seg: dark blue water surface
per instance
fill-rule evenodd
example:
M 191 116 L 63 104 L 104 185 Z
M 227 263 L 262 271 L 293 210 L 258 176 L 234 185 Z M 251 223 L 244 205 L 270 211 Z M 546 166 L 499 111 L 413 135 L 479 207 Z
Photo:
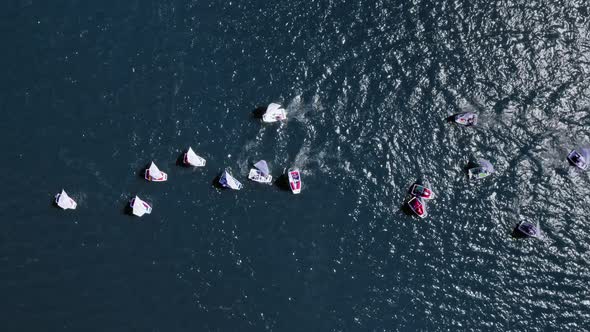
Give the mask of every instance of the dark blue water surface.
M 584 331 L 590 330 L 590 178 L 568 165 L 565 156 L 572 147 L 590 143 L 590 4 L 586 1 L 418 1 L 68 1 L 10 0 L 1 5 L 0 147 L 3 153 L 0 177 L 0 325 L 3 331 Z M 252 183 L 245 179 L 252 162 L 267 159 L 275 178 L 291 167 L 300 167 L 304 183 L 301 195 L 293 195 L 282 187 Z M 429 204 L 429 217 L 421 221 L 401 209 L 408 186 L 418 177 L 429 178 L 438 197 Z M 271 102 L 282 103 L 290 115 L 284 124 L 262 124 L 251 112 Z M 479 157 L 492 161 L 497 173 L 476 183 L 468 181 L 463 166 Z M 525 219 L 539 224 L 545 237 L 537 241 L 512 238 L 512 228 Z M 461 129 L 444 121 L 450 114 L 470 110 L 480 113 L 480 126 Z M 245 185 L 241 191 L 222 191 L 211 184 L 226 166 Z M 128 200 L 136 194 L 153 205 L 153 213 L 140 219 L 123 213 Z M 204 169 L 178 167 L 176 160 L 189 145 L 208 162 Z M 151 160 L 170 176 L 167 183 L 147 183 L 140 174 Z M 76 210 L 63 211 L 52 205 L 53 196 L 63 188 L 79 203 Z

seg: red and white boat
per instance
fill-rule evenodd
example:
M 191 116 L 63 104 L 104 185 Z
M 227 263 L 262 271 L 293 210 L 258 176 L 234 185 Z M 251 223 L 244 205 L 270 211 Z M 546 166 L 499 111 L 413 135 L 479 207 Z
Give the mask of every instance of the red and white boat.
M 413 196 L 408 202 L 408 204 L 411 209 L 415 214 L 421 218 L 425 218 L 427 215 L 426 206 L 424 201 L 419 197 Z
M 423 199 L 431 199 L 435 196 L 431 189 L 426 186 L 426 185 L 416 183 L 415 182 L 410 189 L 410 193 L 411 195 L 419 197 Z
M 167 174 L 164 172 L 160 171 L 153 161 L 152 162 L 150 166 L 145 172 L 145 179 L 149 181 L 156 182 L 162 182 L 167 181 Z
M 193 151 L 191 147 L 189 147 L 187 152 L 184 155 L 183 161 L 185 165 L 190 166 L 197 167 L 201 167 L 205 166 L 206 162 L 207 161 L 203 158 L 199 156 Z
M 294 169 L 288 171 L 289 186 L 293 194 L 299 194 L 301 191 L 302 184 L 300 171 L 298 169 Z

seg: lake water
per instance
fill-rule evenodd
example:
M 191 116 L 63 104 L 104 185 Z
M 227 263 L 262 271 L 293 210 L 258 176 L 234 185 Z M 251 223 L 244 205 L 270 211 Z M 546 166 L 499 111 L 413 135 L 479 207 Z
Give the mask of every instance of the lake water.
M 590 188 L 588 175 L 569 166 L 565 158 L 571 148 L 590 143 L 590 7 L 587 1 L 230 1 L 100 1 L 96 2 L 15 0 L 3 3 L 0 24 L 2 76 L 0 91 L 2 165 L 0 203 L 0 316 L 4 331 L 588 331 L 590 316 Z M 265 158 L 276 178 L 291 166 L 302 169 L 303 193 L 295 196 L 281 186 L 252 183 L 245 179 L 252 162 Z M 426 220 L 409 215 L 402 208 L 407 189 L 419 177 L 428 177 L 437 196 L 429 205 Z M 262 124 L 252 111 L 271 102 L 281 103 L 290 114 L 283 124 Z M 497 173 L 478 182 L 467 180 L 464 165 L 479 158 L 491 160 Z M 513 239 L 511 230 L 523 219 L 539 224 L 545 237 L 541 240 Z M 153 205 L 153 213 L 140 219 L 123 213 L 128 200 L 136 194 Z M 245 185 L 241 191 L 219 190 L 212 181 L 226 167 Z M 472 129 L 447 124 L 447 116 L 464 111 L 479 112 L 480 124 Z M 189 145 L 208 162 L 204 169 L 178 167 L 177 160 Z M 140 175 L 151 160 L 170 176 L 167 183 L 147 183 Z M 53 196 L 63 188 L 79 203 L 76 211 L 63 211 L 52 205 Z

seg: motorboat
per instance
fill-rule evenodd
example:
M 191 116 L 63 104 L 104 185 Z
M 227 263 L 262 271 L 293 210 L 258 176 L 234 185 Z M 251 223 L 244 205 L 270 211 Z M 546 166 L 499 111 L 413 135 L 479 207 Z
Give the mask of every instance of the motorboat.
M 152 207 L 146 202 L 142 200 L 137 196 L 136 196 L 130 200 L 130 206 L 132 209 L 132 214 L 135 215 L 139 217 L 143 216 L 145 214 L 151 214 L 152 210 Z
M 302 184 L 300 171 L 297 169 L 293 169 L 288 171 L 288 175 L 289 185 L 291 190 L 293 194 L 299 194 L 301 191 Z
M 522 235 L 526 237 L 539 238 L 540 236 L 540 231 L 537 225 L 527 221 L 522 221 L 517 227 L 517 231 Z
M 250 169 L 250 171 L 248 177 L 250 180 L 261 183 L 270 184 L 272 181 L 272 175 L 269 174 L 269 170 L 267 162 L 263 160 L 261 160 L 254 164 L 254 168 Z
M 156 182 L 162 182 L 167 181 L 168 175 L 164 172 L 160 171 L 153 161 L 152 162 L 150 166 L 145 172 L 145 179 L 149 181 Z
M 479 159 L 477 164 L 473 167 L 469 168 L 468 171 L 469 178 L 481 179 L 486 177 L 495 172 L 493 165 L 487 160 L 483 159 Z
M 432 190 L 428 187 L 430 187 L 428 183 L 422 184 L 418 183 L 414 183 L 411 187 L 409 193 L 413 196 L 415 196 L 424 199 L 430 199 L 434 198 L 434 194 Z
M 76 209 L 77 205 L 77 204 L 72 198 L 68 196 L 66 192 L 62 189 L 61 193 L 56 194 L 55 199 L 55 203 L 61 208 L 65 210 L 68 209 Z
M 205 166 L 206 162 L 207 161 L 203 158 L 199 156 L 193 151 L 191 147 L 190 146 L 185 154 L 184 153 L 183 161 L 185 165 L 196 167 L 201 167 Z
M 219 183 L 221 186 L 235 190 L 239 190 L 242 188 L 242 184 L 237 180 L 226 170 L 225 169 L 219 179 Z
M 458 124 L 465 126 L 473 126 L 477 124 L 478 116 L 476 113 L 470 112 L 462 112 L 464 113 L 460 113 L 453 116 L 453 121 Z
M 417 196 L 413 196 L 407 203 L 410 208 L 417 216 L 421 218 L 425 218 L 427 216 L 426 205 L 426 204 L 422 198 Z
M 286 113 L 285 109 L 282 108 L 280 104 L 272 103 L 268 105 L 268 106 L 265 113 L 263 114 L 262 119 L 265 122 L 270 123 L 280 121 L 282 121 L 286 119 Z
M 579 168 L 583 170 L 587 170 L 589 166 L 588 163 L 590 158 L 588 158 L 590 154 L 590 149 L 580 149 L 580 152 L 574 149 L 568 154 L 567 159 L 574 165 Z

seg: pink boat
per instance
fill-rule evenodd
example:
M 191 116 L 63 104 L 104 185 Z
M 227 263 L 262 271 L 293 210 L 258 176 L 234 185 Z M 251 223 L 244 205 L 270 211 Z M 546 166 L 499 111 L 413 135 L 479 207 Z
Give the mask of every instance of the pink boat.
M 426 186 L 416 183 L 414 184 L 413 184 L 410 190 L 411 195 L 419 197 L 423 199 L 432 199 L 434 195 L 431 189 Z
M 421 198 L 417 197 L 412 197 L 408 202 L 409 207 L 410 207 L 415 214 L 421 218 L 423 218 L 427 216 L 426 208 L 425 204 Z
M 299 194 L 301 191 L 301 185 L 302 187 L 300 172 L 298 169 L 292 169 L 294 170 L 289 170 L 288 175 L 289 182 L 290 188 L 294 195 L 295 194 Z

